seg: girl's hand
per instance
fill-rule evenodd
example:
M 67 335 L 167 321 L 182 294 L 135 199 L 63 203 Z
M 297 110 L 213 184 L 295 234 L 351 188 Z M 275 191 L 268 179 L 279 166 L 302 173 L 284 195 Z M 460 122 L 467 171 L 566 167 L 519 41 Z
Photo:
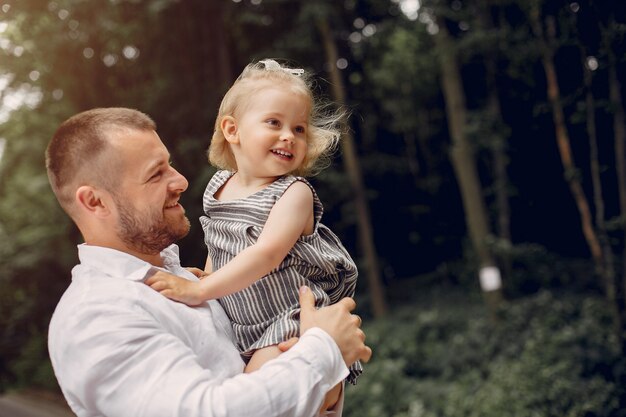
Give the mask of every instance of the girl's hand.
M 162 271 L 158 271 L 144 282 L 147 285 L 164 296 L 175 301 L 181 302 L 190 306 L 200 305 L 204 300 L 200 295 L 200 289 L 197 283 L 185 279 Z
M 209 274 L 210 276 L 210 272 L 207 272 L 199 268 L 193 267 L 185 267 L 185 269 L 195 275 L 197 278 L 202 279 L 206 278 Z

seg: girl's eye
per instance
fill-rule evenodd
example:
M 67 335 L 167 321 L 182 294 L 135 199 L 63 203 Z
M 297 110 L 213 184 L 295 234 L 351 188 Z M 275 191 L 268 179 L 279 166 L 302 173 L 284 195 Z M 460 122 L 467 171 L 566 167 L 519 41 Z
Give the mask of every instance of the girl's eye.
M 270 119 L 266 122 L 271 126 L 280 126 L 280 122 L 276 119 Z
M 305 133 L 305 127 L 303 126 L 297 126 L 295 129 L 296 133 L 303 134 Z

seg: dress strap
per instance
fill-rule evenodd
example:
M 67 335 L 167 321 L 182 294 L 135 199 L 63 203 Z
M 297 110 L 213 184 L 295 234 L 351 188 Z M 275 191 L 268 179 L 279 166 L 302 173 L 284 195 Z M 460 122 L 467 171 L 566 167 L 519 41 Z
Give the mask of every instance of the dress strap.
M 209 197 L 214 198 L 215 193 L 223 186 L 228 179 L 234 175 L 234 171 L 222 170 L 218 170 L 212 177 L 207 185 L 204 196 L 205 198 Z
M 289 175 L 281 177 L 277 180 L 269 187 L 276 196 L 277 201 L 290 186 L 296 182 L 302 182 L 309 187 L 313 195 L 313 207 L 314 211 L 315 229 L 321 220 L 323 213 L 323 206 L 314 188 L 306 178 L 302 177 Z

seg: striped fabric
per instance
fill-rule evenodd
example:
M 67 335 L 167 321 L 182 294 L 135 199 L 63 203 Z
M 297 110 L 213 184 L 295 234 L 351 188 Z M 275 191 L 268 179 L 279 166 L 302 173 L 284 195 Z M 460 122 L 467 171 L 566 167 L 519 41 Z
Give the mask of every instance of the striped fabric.
M 315 228 L 312 234 L 300 238 L 280 265 L 266 276 L 247 288 L 219 300 L 232 322 L 238 345 L 244 359 L 248 360 L 256 349 L 276 344 L 299 334 L 299 316 L 298 289 L 303 285 L 308 285 L 315 296 L 317 307 L 332 304 L 347 296 L 354 296 L 357 272 L 354 262 L 335 234 L 320 222 L 324 209 L 313 188 L 304 178 L 291 176 L 281 177 L 267 187 L 246 198 L 227 201 L 218 201 L 213 197 L 234 173 L 227 171 L 218 171 L 210 181 L 204 193 L 203 204 L 205 215 L 200 218 L 205 235 L 205 240 L 214 271 L 221 268 L 239 253 L 257 240 L 273 206 L 291 184 L 297 181 L 303 182 L 311 188 L 314 199 Z M 354 382 L 362 370 L 359 364 L 351 369 L 350 381 Z

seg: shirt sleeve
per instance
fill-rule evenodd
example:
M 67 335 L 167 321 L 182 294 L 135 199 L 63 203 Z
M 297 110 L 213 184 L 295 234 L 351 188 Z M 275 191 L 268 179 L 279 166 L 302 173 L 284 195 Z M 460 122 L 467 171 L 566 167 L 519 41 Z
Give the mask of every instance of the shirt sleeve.
M 274 416 L 315 416 L 327 391 L 347 376 L 348 372 L 337 346 L 330 336 L 319 328 L 308 330 L 293 348 L 253 373 L 224 376 L 218 360 L 203 366 L 198 352 L 193 352 L 183 340 L 169 333 L 149 314 L 114 306 L 104 309 L 100 307 L 81 312 L 80 318 L 69 319 L 61 333 L 65 340 L 54 356 L 53 362 L 69 402 L 84 408 L 86 416 L 101 415 L 111 417 L 171 417 L 240 416 L 251 415 Z

